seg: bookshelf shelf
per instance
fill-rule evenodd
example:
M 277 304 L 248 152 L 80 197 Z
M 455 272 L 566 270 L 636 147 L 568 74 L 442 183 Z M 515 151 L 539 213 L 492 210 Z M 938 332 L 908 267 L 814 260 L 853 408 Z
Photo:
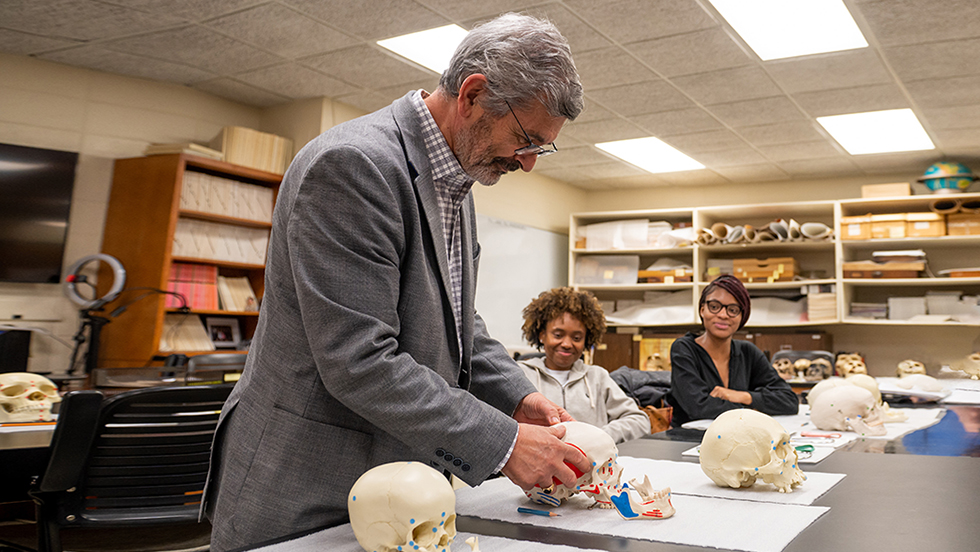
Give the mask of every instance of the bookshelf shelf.
M 200 304 L 217 305 L 217 279 L 247 281 L 256 298 L 261 299 L 264 290 L 265 250 L 271 225 L 271 213 L 282 175 L 188 154 L 170 154 L 116 160 L 102 251 L 120 260 L 127 272 L 127 288 L 143 287 L 166 290 L 176 282 L 170 280 L 182 265 L 192 265 L 207 274 L 205 282 L 194 277 L 192 283 L 213 286 L 211 301 L 192 306 L 188 313 L 167 302 L 172 295 L 151 295 L 131 305 L 123 316 L 103 328 L 98 366 L 112 368 L 161 364 L 164 357 L 176 353 L 192 355 L 213 352 L 204 323 L 207 317 L 224 317 L 237 321 L 242 341 L 251 339 L 258 321 L 258 312 L 200 308 Z M 176 341 L 171 333 L 166 333 L 175 317 L 187 316 L 186 322 L 202 327 L 204 342 L 178 350 L 163 350 L 162 340 Z M 202 205 L 204 209 L 192 208 L 187 205 Z

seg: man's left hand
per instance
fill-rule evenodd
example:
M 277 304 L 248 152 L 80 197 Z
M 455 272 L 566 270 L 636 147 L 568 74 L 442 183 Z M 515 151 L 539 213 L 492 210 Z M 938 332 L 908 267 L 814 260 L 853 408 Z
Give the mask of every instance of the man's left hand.
M 544 395 L 539 392 L 535 392 L 524 397 L 513 414 L 513 418 L 520 423 L 532 424 L 545 426 L 549 426 L 568 421 L 574 421 L 574 419 L 567 411 L 551 402 Z

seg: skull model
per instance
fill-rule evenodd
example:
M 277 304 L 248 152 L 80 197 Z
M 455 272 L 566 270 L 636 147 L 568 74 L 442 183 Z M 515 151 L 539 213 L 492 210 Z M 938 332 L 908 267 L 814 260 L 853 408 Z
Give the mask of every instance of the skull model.
M 900 362 L 897 366 L 896 374 L 899 378 L 903 378 L 909 375 L 916 374 L 920 374 L 924 375 L 927 373 L 923 363 L 914 360 L 908 359 Z
M 900 379 L 896 385 L 905 389 L 918 389 L 922 391 L 933 392 L 939 392 L 943 390 L 943 385 L 936 379 L 930 376 L 923 374 L 910 374 Z
M 971 379 L 976 380 L 980 379 L 980 353 L 974 352 L 966 357 L 963 361 L 959 363 L 959 368 L 964 372 L 970 375 Z
M 563 441 L 575 447 L 585 454 L 593 466 L 592 471 L 580 475 L 571 487 L 556 480 L 554 484 L 546 489 L 536 487 L 524 492 L 533 502 L 553 506 L 559 506 L 561 501 L 581 492 L 591 496 L 600 508 L 612 508 L 611 495 L 621 493 L 620 481 L 622 469 L 617 462 L 618 450 L 613 439 L 598 427 L 582 422 L 562 422 L 566 429 Z
M 793 367 L 796 372 L 798 377 L 802 378 L 810 366 L 811 362 L 809 359 L 804 358 L 800 358 L 793 363 Z
M 863 358 L 860 354 L 852 353 L 839 354 L 834 365 L 839 376 L 846 377 L 852 374 L 867 374 L 867 368 Z
M 451 484 L 441 473 L 419 462 L 393 462 L 372 468 L 363 474 L 353 485 L 348 498 L 348 510 L 352 528 L 358 542 L 366 552 L 394 552 L 402 550 L 425 552 L 445 552 L 456 536 L 455 521 L 455 496 Z
M 0 423 L 11 422 L 25 422 L 48 421 L 53 420 L 51 411 L 53 404 L 61 401 L 57 388 L 51 381 L 44 377 L 33 373 L 8 373 L 0 375 Z
M 621 517 L 626 520 L 641 519 L 665 519 L 670 517 L 676 512 L 670 500 L 671 493 L 670 487 L 656 492 L 647 475 L 643 475 L 645 480 L 641 483 L 635 479 L 631 479 L 628 485 L 623 485 L 623 490 L 617 495 L 612 495 L 611 499 Z M 635 489 L 639 495 L 640 501 L 636 500 L 630 491 Z
M 853 384 L 841 377 L 832 377 L 819 382 L 807 393 L 806 398 L 808 404 L 812 406 L 819 395 L 828 390 L 836 387 Z
M 794 367 L 794 363 L 786 357 L 777 359 L 773 363 L 773 367 L 783 380 L 792 380 L 797 376 Z
M 817 358 L 811 361 L 805 373 L 804 378 L 807 381 L 819 381 L 828 378 L 832 373 L 832 367 L 829 361 L 824 358 Z
M 901 412 L 891 410 L 889 404 L 884 402 L 876 380 L 870 376 L 862 374 L 857 374 L 849 377 L 845 380 L 846 382 L 863 388 L 869 391 L 875 399 L 882 420 L 887 423 L 896 422 L 903 422 L 907 420 L 908 416 Z
M 764 482 L 774 485 L 780 492 L 789 493 L 807 478 L 799 468 L 797 452 L 790 444 L 790 434 L 770 416 L 751 409 L 737 409 L 725 412 L 718 416 L 707 429 L 700 448 L 700 465 L 705 474 L 719 486 L 736 488 L 752 486 L 760 476 Z
M 853 384 L 845 384 L 825 390 L 815 398 L 810 400 L 810 418 L 812 423 L 821 430 L 843 430 L 852 431 L 861 435 L 885 435 L 886 430 L 873 394 L 868 390 Z

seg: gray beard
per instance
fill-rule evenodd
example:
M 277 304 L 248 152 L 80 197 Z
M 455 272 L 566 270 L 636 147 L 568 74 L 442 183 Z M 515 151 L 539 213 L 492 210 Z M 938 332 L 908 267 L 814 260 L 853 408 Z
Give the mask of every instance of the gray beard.
M 469 176 L 486 186 L 491 186 L 497 183 L 504 172 L 514 171 L 522 168 L 518 162 L 505 158 L 496 158 L 490 157 L 491 144 L 481 145 L 491 133 L 491 120 L 488 114 L 483 114 L 472 128 L 461 131 L 455 138 L 455 147 L 452 151 L 459 161 L 462 168 Z

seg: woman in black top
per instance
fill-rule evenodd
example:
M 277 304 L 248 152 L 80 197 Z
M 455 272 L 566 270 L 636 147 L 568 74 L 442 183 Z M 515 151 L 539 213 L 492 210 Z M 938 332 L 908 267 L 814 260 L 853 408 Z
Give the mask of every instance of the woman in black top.
M 732 340 L 733 335 L 744 326 L 749 317 L 751 305 L 748 292 L 738 279 L 729 275 L 722 275 L 704 288 L 700 297 L 699 312 L 705 330 L 700 335 L 689 333 L 674 342 L 671 349 L 671 390 L 668 396 L 669 403 L 674 407 L 673 424 L 678 425 L 697 419 L 711 419 L 728 410 L 748 407 L 770 415 L 795 415 L 798 411 L 798 397 L 773 368 L 761 350 L 745 340 Z

